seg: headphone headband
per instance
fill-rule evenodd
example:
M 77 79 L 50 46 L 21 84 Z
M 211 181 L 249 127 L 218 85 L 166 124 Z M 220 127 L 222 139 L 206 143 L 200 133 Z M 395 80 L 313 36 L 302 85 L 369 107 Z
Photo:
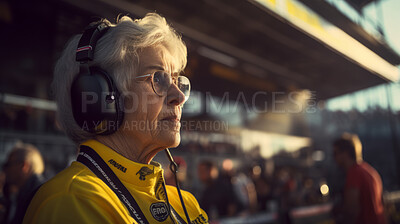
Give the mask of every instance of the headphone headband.
M 76 52 L 76 61 L 81 62 L 83 62 L 92 61 L 94 57 L 94 53 L 97 42 L 107 31 L 110 27 L 105 23 L 101 22 L 90 26 L 86 28 L 80 39 Z

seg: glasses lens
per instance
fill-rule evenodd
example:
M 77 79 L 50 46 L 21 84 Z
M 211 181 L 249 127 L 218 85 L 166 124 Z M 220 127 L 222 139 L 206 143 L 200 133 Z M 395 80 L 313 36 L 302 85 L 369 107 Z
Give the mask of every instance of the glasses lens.
M 185 102 L 187 101 L 190 95 L 190 88 L 191 90 L 190 82 L 188 78 L 184 76 L 179 76 L 178 79 L 178 84 L 177 82 L 178 87 L 182 92 L 185 96 Z
M 165 72 L 162 71 L 158 71 L 154 73 L 153 80 L 154 89 L 157 94 L 161 96 L 165 94 L 171 84 L 171 78 L 169 74 Z
M 154 73 L 153 80 L 153 86 L 156 93 L 160 96 L 161 96 L 165 95 L 172 83 L 172 79 L 168 72 L 167 73 L 163 71 L 158 71 Z M 188 78 L 184 76 L 179 76 L 174 82 L 182 92 L 185 96 L 185 102 L 187 101 L 190 95 L 190 88 L 191 90 L 190 82 Z

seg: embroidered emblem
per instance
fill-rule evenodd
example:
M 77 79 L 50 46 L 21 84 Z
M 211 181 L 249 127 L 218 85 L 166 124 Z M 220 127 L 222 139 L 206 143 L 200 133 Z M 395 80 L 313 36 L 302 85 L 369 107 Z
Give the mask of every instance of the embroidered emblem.
M 108 162 L 118 169 L 125 173 L 126 173 L 127 168 L 126 168 L 120 164 L 115 161 L 116 160 L 110 159 Z
M 145 178 L 146 176 L 154 173 L 154 168 L 153 166 L 153 170 L 152 170 L 147 167 L 143 167 L 135 174 L 137 175 L 139 174 L 140 175 L 139 178 L 141 180 L 145 180 Z
M 205 219 L 205 217 L 201 214 L 191 223 L 194 224 L 203 224 L 208 223 L 207 219 Z
M 169 211 L 166 204 L 162 202 L 158 202 L 160 203 L 153 203 L 150 207 L 150 211 L 152 215 L 157 221 L 162 222 L 166 220 L 169 214 Z

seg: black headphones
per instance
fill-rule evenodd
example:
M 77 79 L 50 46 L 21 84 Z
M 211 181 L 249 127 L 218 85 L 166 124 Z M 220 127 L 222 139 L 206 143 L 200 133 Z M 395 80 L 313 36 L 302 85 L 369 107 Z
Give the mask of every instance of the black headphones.
M 79 73 L 71 85 L 71 102 L 74 119 L 79 126 L 85 131 L 96 134 L 107 135 L 114 133 L 121 126 L 124 117 L 123 106 L 123 101 L 117 88 L 110 75 L 105 71 L 99 67 L 89 66 L 88 62 L 93 61 L 96 44 L 99 39 L 110 29 L 109 25 L 101 21 L 86 28 L 79 42 L 76 52 L 76 61 L 80 62 L 80 69 Z

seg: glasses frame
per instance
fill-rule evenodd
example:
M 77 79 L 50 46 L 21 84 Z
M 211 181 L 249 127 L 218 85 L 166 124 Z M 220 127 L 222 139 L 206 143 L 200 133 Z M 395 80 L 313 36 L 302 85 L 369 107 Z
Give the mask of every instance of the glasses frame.
M 144 79 L 138 82 L 145 81 L 149 76 L 151 81 L 153 92 L 160 97 L 164 96 L 165 92 L 164 94 L 157 93 L 154 83 L 154 76 L 156 73 L 157 72 L 163 72 L 168 74 L 171 80 L 171 85 L 173 84 L 178 87 L 179 91 L 183 92 L 179 87 L 177 82 L 179 77 L 185 77 L 189 82 L 189 86 L 190 84 L 190 79 L 185 76 L 180 76 L 178 75 L 176 79 L 173 78 L 171 73 L 168 73 L 164 71 L 155 71 L 155 72 L 144 75 L 139 76 L 135 77 L 135 80 L 140 79 Z M 185 98 L 187 98 L 190 96 L 186 96 L 185 94 Z M 171 87 L 169 86 L 167 89 L 168 89 Z M 176 74 L 178 73 L 173 73 Z M 177 81 L 174 81 L 175 80 Z

